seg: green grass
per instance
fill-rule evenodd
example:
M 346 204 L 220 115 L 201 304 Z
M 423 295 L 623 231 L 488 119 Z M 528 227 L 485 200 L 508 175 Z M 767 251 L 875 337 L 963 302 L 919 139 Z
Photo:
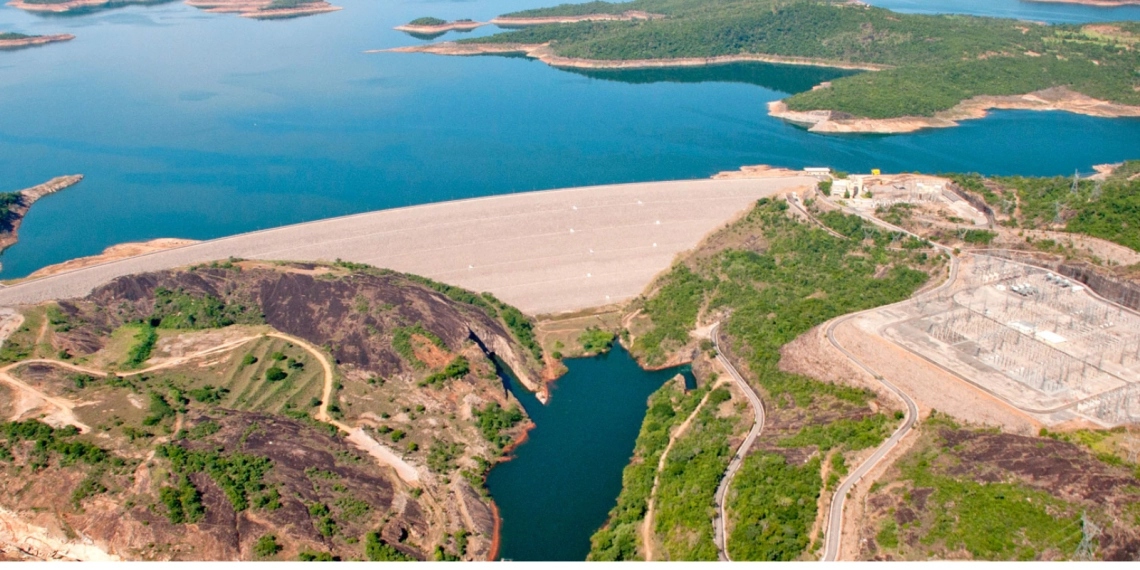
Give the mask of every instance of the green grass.
M 1140 104 L 1139 80 L 1134 72 L 1140 62 L 1140 53 L 1126 36 L 1109 36 L 1083 31 L 1079 25 L 1040 26 L 1015 20 L 954 15 L 902 14 L 879 8 L 850 6 L 819 0 L 640 0 L 616 4 L 598 2 L 513 13 L 522 17 L 579 15 L 590 13 L 619 13 L 631 9 L 668 14 L 668 18 L 649 21 L 610 21 L 537 26 L 464 42 L 552 43 L 553 49 L 562 56 L 606 60 L 681 58 L 760 54 L 811 59 L 839 64 L 888 66 L 887 70 L 835 79 L 830 88 L 797 93 L 786 101 L 793 110 L 829 109 L 875 119 L 912 115 L 929 116 L 977 95 L 1014 95 L 1063 85 L 1095 98 L 1126 104 Z M 1113 23 L 1127 35 L 1140 29 L 1134 22 Z
M 590 328 L 583 332 L 578 339 L 585 353 L 604 353 L 609 351 L 613 344 L 616 337 L 613 332 L 594 328 Z
M 946 551 L 965 549 L 974 559 L 997 560 L 1032 560 L 1046 550 L 1055 550 L 1068 555 L 1074 553 L 1081 536 L 1079 516 L 1068 504 L 1049 495 L 1015 483 L 995 482 L 982 484 L 965 477 L 949 475 L 937 466 L 944 463 L 938 458 L 944 451 L 936 447 L 901 459 L 900 466 L 903 478 L 912 482 L 914 487 L 935 488 L 935 493 L 927 500 L 926 510 L 934 514 L 934 518 L 919 529 L 920 543 L 925 546 L 941 545 Z

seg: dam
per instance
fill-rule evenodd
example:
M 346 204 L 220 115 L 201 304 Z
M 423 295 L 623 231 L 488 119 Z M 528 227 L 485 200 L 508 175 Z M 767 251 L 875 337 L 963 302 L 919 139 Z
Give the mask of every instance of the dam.
M 751 207 L 755 200 L 814 185 L 816 180 L 805 175 L 714 180 L 710 179 L 597 186 L 512 194 L 377 211 L 281 227 L 197 243 L 43 277 L 0 289 L 0 305 L 32 304 L 54 299 L 81 297 L 114 278 L 135 273 L 163 270 L 230 258 L 300 261 L 350 261 L 415 274 L 479 292 L 488 292 L 532 315 L 566 312 L 627 301 L 641 293 L 654 276 L 670 267 L 676 255 L 696 246 L 703 237 Z

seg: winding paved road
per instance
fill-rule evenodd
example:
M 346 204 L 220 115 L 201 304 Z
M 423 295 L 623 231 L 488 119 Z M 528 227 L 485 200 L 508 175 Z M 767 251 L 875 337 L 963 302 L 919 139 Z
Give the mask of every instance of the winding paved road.
M 851 319 L 873 311 L 881 310 L 886 307 L 876 307 L 870 309 L 846 315 L 835 320 L 826 328 L 826 334 L 828 341 L 854 364 L 872 376 L 904 402 L 907 408 L 903 424 L 865 461 L 842 482 L 833 496 L 828 515 L 825 537 L 824 561 L 838 561 L 842 539 L 843 513 L 848 493 L 864 476 L 880 464 L 884 459 L 912 429 L 917 419 L 918 409 L 913 399 L 903 391 L 864 363 L 839 343 L 834 334 L 834 330 L 841 324 Z M 935 242 L 933 245 L 949 254 L 951 261 L 949 278 L 940 286 L 922 295 L 934 296 L 944 289 L 949 288 L 956 281 L 959 267 L 959 260 L 950 249 Z M 868 215 L 846 208 L 841 208 L 846 211 L 855 214 L 879 226 L 916 237 L 913 233 Z M 911 298 L 892 305 L 899 305 L 910 302 Z
M 720 323 L 718 322 L 710 329 L 710 335 L 717 353 L 717 359 L 737 383 L 748 398 L 754 413 L 754 425 L 730 462 L 717 489 L 715 497 L 717 517 L 714 523 L 714 541 L 718 550 L 718 558 L 722 561 L 731 561 L 727 548 L 725 501 L 733 479 L 739 470 L 748 451 L 763 429 L 765 418 L 763 404 L 753 388 L 749 385 L 723 353 L 720 347 L 718 334 Z

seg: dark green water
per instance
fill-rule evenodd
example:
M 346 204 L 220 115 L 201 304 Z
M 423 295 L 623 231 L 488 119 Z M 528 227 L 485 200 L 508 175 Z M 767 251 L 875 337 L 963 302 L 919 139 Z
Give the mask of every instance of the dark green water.
M 533 395 L 513 382 L 509 386 L 536 425 L 529 433 L 529 439 L 515 450 L 513 460 L 493 467 L 486 483 L 502 515 L 500 558 L 514 560 L 584 560 L 590 549 L 589 538 L 604 522 L 621 489 L 621 472 L 631 456 L 649 395 L 678 373 L 690 374 L 687 367 L 644 372 L 625 350 L 618 345 L 607 355 L 565 361 L 570 371 L 551 386 L 551 401 L 544 407 Z

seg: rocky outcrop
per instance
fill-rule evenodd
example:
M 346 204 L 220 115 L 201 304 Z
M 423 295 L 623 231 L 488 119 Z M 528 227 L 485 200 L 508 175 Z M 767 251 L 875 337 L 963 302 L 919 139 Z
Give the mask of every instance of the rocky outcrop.
M 907 133 L 929 128 L 942 128 L 958 126 L 960 121 L 984 118 L 991 109 L 1013 110 L 1063 111 L 1103 118 L 1140 117 L 1140 106 L 1118 104 L 1092 98 L 1063 87 L 1055 87 L 1023 95 L 1009 96 L 978 96 L 961 102 L 953 108 L 936 114 L 932 117 L 904 117 L 881 119 L 870 119 L 830 110 L 816 110 L 800 111 L 790 110 L 784 101 L 769 102 L 769 114 L 789 122 L 805 126 L 812 132 L 825 133 Z

